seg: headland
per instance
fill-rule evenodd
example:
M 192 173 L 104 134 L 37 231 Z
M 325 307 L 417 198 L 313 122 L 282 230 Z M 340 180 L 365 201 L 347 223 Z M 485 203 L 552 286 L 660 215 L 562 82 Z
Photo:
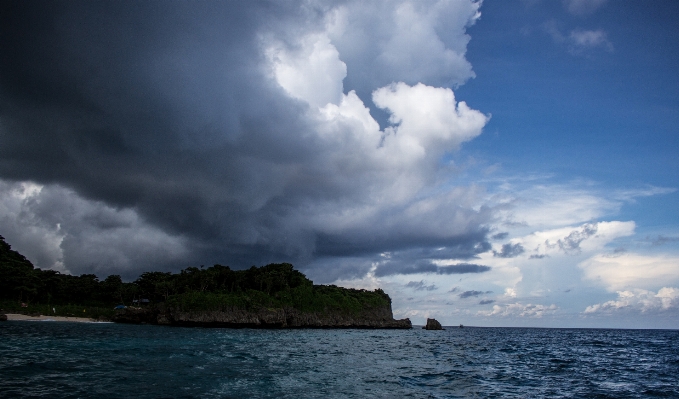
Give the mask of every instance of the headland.
M 189 267 L 177 273 L 165 272 L 143 272 L 135 282 L 123 282 L 119 275 L 111 275 L 101 281 L 93 273 L 76 276 L 35 268 L 29 260 L 14 250 L 0 237 L 0 312 L 10 314 L 9 320 L 108 321 L 122 323 L 139 323 L 164 325 L 242 328 L 326 328 L 405 329 L 413 328 L 409 319 L 394 320 L 390 297 L 380 289 L 371 290 L 344 288 L 332 285 L 317 285 L 287 262 L 239 270 L 217 264 L 211 267 Z

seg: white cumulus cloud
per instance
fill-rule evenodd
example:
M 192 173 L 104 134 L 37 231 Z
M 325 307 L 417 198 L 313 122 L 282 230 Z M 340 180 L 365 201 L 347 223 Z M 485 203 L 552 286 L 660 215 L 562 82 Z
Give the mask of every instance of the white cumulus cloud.
M 411 85 L 421 82 L 437 85 L 462 83 L 474 76 L 471 65 L 465 58 L 466 48 L 470 38 L 464 31 L 479 18 L 480 1 L 407 1 L 373 2 L 351 1 L 334 9 L 329 18 L 328 34 L 347 64 L 349 87 L 362 91 L 384 86 L 397 81 L 402 81 Z
M 602 303 L 589 306 L 585 309 L 584 314 L 590 314 L 605 313 L 612 314 L 620 312 L 632 312 L 649 313 L 675 311 L 679 310 L 679 288 L 671 287 L 663 287 L 656 292 L 640 289 L 636 289 L 621 291 L 617 291 L 618 296 L 617 300 L 613 300 Z
M 517 317 L 541 318 L 546 315 L 550 315 L 557 312 L 558 308 L 555 304 L 548 305 L 536 304 L 523 304 L 518 302 L 516 303 L 501 305 L 494 305 L 491 310 L 484 310 L 478 311 L 477 315 L 484 316 Z
M 402 82 L 386 87 L 380 88 L 373 93 L 373 101 L 379 107 L 387 110 L 391 113 L 390 122 L 395 126 L 385 129 L 385 146 L 394 145 L 399 148 L 406 148 L 410 151 L 434 152 L 434 156 L 438 155 L 447 150 L 456 149 L 462 142 L 470 140 L 480 134 L 481 129 L 489 118 L 478 111 L 470 109 L 464 101 L 456 103 L 453 91 L 446 88 L 436 88 L 419 83 L 412 87 Z
M 561 45 L 565 45 L 568 51 L 573 55 L 585 55 L 598 49 L 602 49 L 609 52 L 614 51 L 614 47 L 612 42 L 608 38 L 607 32 L 602 29 L 586 29 L 576 28 L 565 34 L 559 26 L 556 21 L 549 21 L 542 25 L 547 34 L 551 36 L 554 42 Z
M 585 30 L 578 29 L 571 31 L 568 38 L 571 46 L 571 51 L 577 53 L 590 49 L 601 48 L 607 51 L 613 51 L 613 44 L 608 40 L 606 32 L 600 29 L 596 30 Z
M 679 282 L 679 258 L 668 255 L 644 255 L 633 253 L 610 254 L 598 254 L 578 264 L 582 270 L 585 278 L 603 284 L 608 290 L 615 291 L 632 287 L 639 288 L 651 289 L 665 285 Z
M 339 54 L 326 35 L 322 34 L 310 34 L 301 38 L 297 46 L 293 47 L 285 46 L 279 42 L 275 42 L 267 48 L 266 53 L 272 65 L 276 80 L 291 96 L 305 101 L 314 106 L 322 107 L 329 103 L 338 104 L 343 90 L 342 82 L 346 75 L 346 66 L 339 58 Z
M 499 215 L 504 225 L 517 227 L 522 225 L 531 230 L 543 230 L 578 224 L 598 219 L 618 212 L 622 204 L 621 200 L 615 199 L 591 189 L 578 187 L 580 185 L 575 184 L 569 185 L 545 184 L 538 180 L 534 181 L 520 181 L 513 185 L 511 181 L 501 183 L 493 201 L 504 205 L 505 210 Z

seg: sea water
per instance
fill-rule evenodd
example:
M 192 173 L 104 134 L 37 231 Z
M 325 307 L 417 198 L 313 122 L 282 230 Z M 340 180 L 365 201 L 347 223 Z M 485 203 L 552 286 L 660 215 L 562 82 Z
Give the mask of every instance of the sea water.
M 679 331 L 662 330 L 533 329 L 529 328 L 449 328 L 444 331 L 404 330 L 271 330 L 190 328 L 92 323 L 10 321 L 0 324 L 0 397 L 9 398 L 331 398 L 618 398 L 679 397 Z

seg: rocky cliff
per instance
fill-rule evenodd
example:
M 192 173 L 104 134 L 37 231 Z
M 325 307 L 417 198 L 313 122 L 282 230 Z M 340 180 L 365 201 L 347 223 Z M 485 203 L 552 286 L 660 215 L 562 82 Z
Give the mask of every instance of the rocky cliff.
M 296 309 L 287 307 L 281 308 L 266 308 L 262 307 L 248 310 L 236 307 L 214 311 L 208 310 L 195 310 L 187 311 L 165 307 L 163 304 L 144 308 L 130 308 L 118 310 L 111 320 L 120 323 L 172 325 L 177 326 L 191 326 L 241 328 L 349 328 L 364 329 L 408 329 L 412 327 L 410 319 L 394 320 L 390 306 L 368 309 L 353 313 L 336 311 L 314 312 L 302 312 Z

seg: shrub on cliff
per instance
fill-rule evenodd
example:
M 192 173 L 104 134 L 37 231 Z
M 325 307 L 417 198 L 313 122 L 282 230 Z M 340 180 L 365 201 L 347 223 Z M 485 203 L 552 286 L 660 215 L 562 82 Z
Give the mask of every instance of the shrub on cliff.
M 191 291 L 171 296 L 166 303 L 171 307 L 186 311 L 206 310 L 223 311 L 238 308 L 249 310 L 263 307 L 268 308 L 281 308 L 288 307 L 297 309 L 303 312 L 341 312 L 349 314 L 355 314 L 365 310 L 390 306 L 390 298 L 381 290 L 370 291 L 364 290 L 349 289 L 333 286 L 304 284 L 296 287 L 281 290 L 271 295 L 263 291 L 251 289 L 232 292 L 226 291 L 211 292 L 207 291 Z

